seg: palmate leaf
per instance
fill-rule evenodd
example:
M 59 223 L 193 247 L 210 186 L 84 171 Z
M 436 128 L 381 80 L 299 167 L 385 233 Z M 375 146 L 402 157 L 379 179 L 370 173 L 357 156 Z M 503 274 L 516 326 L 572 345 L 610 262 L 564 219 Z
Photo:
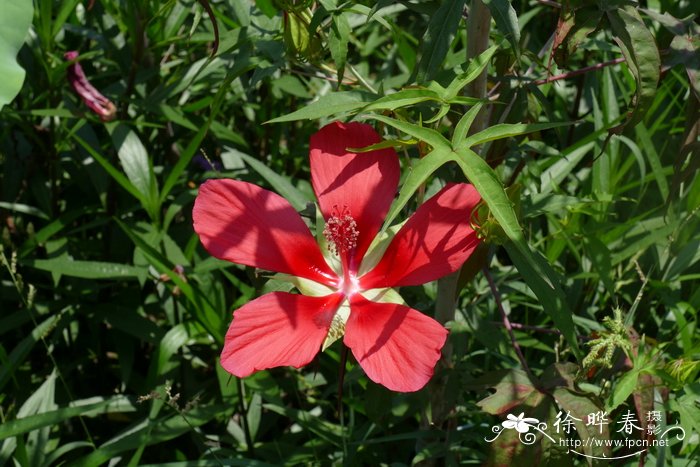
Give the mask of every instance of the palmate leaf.
M 368 117 L 383 122 L 401 131 L 426 142 L 433 147 L 433 151 L 421 159 L 412 169 L 400 190 L 398 199 L 394 202 L 387 216 L 385 227 L 389 225 L 417 190 L 433 172 L 447 162 L 454 162 L 458 164 L 466 177 L 475 187 L 510 241 L 504 245 L 509 255 L 528 285 L 533 291 L 552 320 L 565 337 L 577 357 L 581 356 L 575 332 L 572 314 L 561 286 L 562 280 L 543 257 L 532 250 L 525 239 L 514 209 L 497 175 L 487 162 L 469 148 L 470 141 L 464 142 L 457 147 L 453 147 L 448 140 L 434 130 L 379 115 L 372 115 Z M 490 131 L 488 138 L 478 135 L 489 130 L 474 135 L 473 144 L 482 139 L 489 141 L 499 137 L 504 137 L 531 132 L 563 125 L 562 123 L 515 126 L 508 125 Z

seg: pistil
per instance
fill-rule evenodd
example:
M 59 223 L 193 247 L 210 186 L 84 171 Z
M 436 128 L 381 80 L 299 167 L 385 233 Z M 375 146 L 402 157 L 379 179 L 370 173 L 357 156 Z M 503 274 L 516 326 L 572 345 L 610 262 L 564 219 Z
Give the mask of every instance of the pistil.
M 356 222 L 350 213 L 349 209 L 345 205 L 341 210 L 336 204 L 333 209 L 332 214 L 327 221 L 323 233 L 329 245 L 329 250 L 339 257 L 341 261 L 343 272 L 343 292 L 347 294 L 356 292 L 357 286 L 357 281 L 353 273 L 352 263 L 359 233 Z

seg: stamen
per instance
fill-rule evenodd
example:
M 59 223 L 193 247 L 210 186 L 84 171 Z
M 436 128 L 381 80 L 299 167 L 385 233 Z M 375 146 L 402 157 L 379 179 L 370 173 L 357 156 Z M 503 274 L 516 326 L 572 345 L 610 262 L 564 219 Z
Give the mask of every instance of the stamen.
M 335 254 L 339 256 L 343 253 L 347 253 L 357 245 L 357 240 L 359 233 L 356 222 L 350 214 L 347 205 L 343 207 L 342 211 L 335 205 L 332 212 L 332 216 L 327 221 L 323 233 L 329 244 L 329 249 Z

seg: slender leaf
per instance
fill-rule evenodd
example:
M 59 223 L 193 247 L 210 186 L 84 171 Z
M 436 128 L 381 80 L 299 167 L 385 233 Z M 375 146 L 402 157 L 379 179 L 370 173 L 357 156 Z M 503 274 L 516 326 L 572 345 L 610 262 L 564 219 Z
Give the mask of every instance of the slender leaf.
M 274 118 L 265 123 L 280 123 L 306 119 L 307 120 L 317 119 L 346 112 L 350 112 L 361 108 L 368 102 L 372 102 L 372 95 L 364 92 L 354 91 L 343 91 L 327 94 L 320 97 L 315 101 L 295 111 L 280 117 Z
M 431 17 L 428 27 L 424 35 L 420 49 L 420 60 L 416 68 L 416 81 L 423 82 L 433 80 L 437 72 L 440 70 L 451 45 L 452 41 L 461 20 L 464 7 L 466 0 L 445 0 Z
M 147 203 L 143 197 L 142 193 L 117 169 L 103 156 L 99 152 L 94 149 L 85 141 L 76 134 L 71 134 L 71 137 L 77 142 L 102 166 L 114 180 L 118 182 L 126 191 L 139 200 L 143 204 Z
M 489 62 L 498 49 L 498 45 L 494 45 L 480 54 L 470 62 L 465 72 L 457 76 L 446 88 L 443 97 L 446 101 L 450 101 L 455 98 L 462 89 L 477 78 L 488 65 Z
M 229 410 L 228 406 L 217 404 L 198 406 L 187 413 L 170 415 L 151 420 L 146 420 L 128 432 L 118 435 L 104 443 L 96 450 L 86 456 L 75 461 L 74 466 L 91 466 L 100 465 L 116 457 L 121 453 L 135 449 L 142 445 L 151 445 L 165 442 L 208 422 L 218 415 L 225 413 Z
M 336 67 L 338 83 L 342 83 L 347 60 L 349 39 L 351 30 L 349 25 L 347 13 L 333 14 L 332 26 L 328 38 L 329 48 Z
M 68 257 L 59 257 L 54 259 L 41 260 L 39 259 L 26 261 L 26 265 L 42 270 L 52 272 L 74 277 L 89 279 L 144 279 L 148 273 L 145 268 L 123 264 L 95 261 L 84 261 L 74 260 Z
M 108 125 L 115 146 L 123 169 L 132 185 L 141 193 L 141 199 L 145 201 L 144 207 L 149 213 L 155 219 L 159 210 L 158 201 L 158 187 L 154 172 L 145 147 L 135 132 L 123 123 L 120 123 L 115 126 Z
M 461 142 L 457 141 L 457 148 L 468 148 L 482 144 L 494 140 L 507 138 L 520 135 L 568 125 L 572 124 L 568 122 L 557 122 L 555 123 L 519 124 L 509 124 L 505 123 L 494 125 L 464 139 Z
M 35 430 L 44 427 L 56 425 L 70 418 L 80 415 L 90 414 L 91 416 L 118 411 L 134 410 L 133 406 L 125 396 L 115 396 L 115 397 L 103 399 L 97 402 L 78 401 L 74 402 L 70 406 L 30 416 L 7 421 L 0 425 L 0 440 Z
M 441 148 L 446 149 L 450 147 L 449 142 L 438 132 L 432 129 L 383 116 L 383 115 L 370 114 L 365 116 L 367 118 L 371 118 L 387 124 L 403 132 L 429 144 L 434 148 Z
M 610 131 L 618 133 L 627 125 L 634 126 L 642 120 L 653 103 L 660 75 L 661 62 L 659 52 L 653 36 L 644 23 L 636 8 L 630 5 L 608 10 L 607 15 L 615 36 L 615 40 L 620 48 L 630 71 L 634 77 L 636 82 L 635 98 L 633 102 L 626 121 Z
M 4 387 L 13 376 L 15 370 L 24 360 L 37 342 L 56 326 L 60 319 L 60 315 L 56 315 L 48 318 L 40 323 L 32 330 L 30 334 L 23 338 L 12 351 L 0 367 L 0 389 L 1 391 Z
M 511 44 L 517 57 L 520 53 L 519 47 L 520 37 L 520 32 L 517 15 L 509 0 L 483 0 L 483 2 L 489 9 L 498 29 L 503 33 L 506 38 Z
M 440 101 L 441 97 L 434 91 L 426 89 L 405 89 L 395 93 L 384 96 L 365 106 L 361 111 L 380 110 L 394 110 L 398 108 L 409 106 L 428 101 Z
M 280 175 L 265 164 L 254 158 L 238 151 L 238 155 L 252 168 L 257 172 L 282 196 L 289 201 L 292 206 L 298 211 L 304 209 L 310 200 L 306 197 L 286 178 Z
M 453 133 L 452 144 L 453 147 L 460 147 L 460 146 L 466 138 L 470 128 L 479 112 L 485 103 L 484 102 L 477 103 L 464 114 L 457 124 Z

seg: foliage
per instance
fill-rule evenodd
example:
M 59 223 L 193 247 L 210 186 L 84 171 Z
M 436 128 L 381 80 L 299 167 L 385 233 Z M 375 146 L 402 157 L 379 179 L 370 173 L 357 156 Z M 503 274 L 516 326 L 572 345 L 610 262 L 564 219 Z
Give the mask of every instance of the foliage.
M 513 430 L 489 444 L 490 428 L 521 412 L 553 426 L 562 410 L 578 417 L 604 410 L 612 421 L 627 413 L 661 412 L 664 427 L 678 423 L 688 435 L 616 464 L 694 465 L 700 450 L 700 334 L 697 329 L 700 294 L 700 114 L 698 16 L 692 0 L 648 0 L 642 9 L 632 0 L 377 2 L 130 0 L 35 0 L 29 34 L 9 12 L 0 18 L 17 29 L 0 28 L 0 70 L 27 70 L 23 86 L 14 101 L 9 79 L 0 84 L 0 152 L 1 277 L 0 292 L 0 465 L 160 465 L 388 465 L 481 463 L 493 465 L 585 465 L 587 460 L 548 440 L 522 445 Z M 421 287 L 407 287 L 400 292 L 409 304 L 446 324 L 451 334 L 431 384 L 417 393 L 393 393 L 369 381 L 354 361 L 342 365 L 340 342 L 332 345 L 305 369 L 277 368 L 240 380 L 226 373 L 216 362 L 234 309 L 284 285 L 269 274 L 211 258 L 192 230 L 191 209 L 199 184 L 211 177 L 229 177 L 261 184 L 286 197 L 311 222 L 315 217 L 307 155 L 309 135 L 335 118 L 372 122 L 402 157 L 402 183 L 385 225 L 386 231 L 449 181 L 470 181 L 485 201 L 473 221 L 486 241 L 456 275 Z M 116 106 L 116 121 L 103 123 L 80 99 L 68 82 L 65 52 L 74 50 L 89 81 Z M 624 456 L 626 448 L 588 448 L 586 456 Z M 468 29 L 467 22 L 482 14 L 494 21 L 489 28 Z M 577 440 L 603 436 L 579 420 Z M 611 421 L 604 436 L 622 440 Z

